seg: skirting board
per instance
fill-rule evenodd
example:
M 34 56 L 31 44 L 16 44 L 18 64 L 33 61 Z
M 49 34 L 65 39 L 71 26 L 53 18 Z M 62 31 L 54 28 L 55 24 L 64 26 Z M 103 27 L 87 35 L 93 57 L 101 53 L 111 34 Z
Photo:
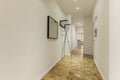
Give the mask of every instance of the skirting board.
M 100 73 L 100 75 L 101 75 L 103 80 L 105 80 L 105 78 L 102 72 L 95 59 L 94 60 L 95 64 Z
M 56 62 L 56 63 L 51 66 L 47 71 L 48 72 L 43 73 L 43 75 L 41 75 L 35 80 L 42 80 L 42 79 L 53 67 L 59 62 L 61 58 L 59 58 Z

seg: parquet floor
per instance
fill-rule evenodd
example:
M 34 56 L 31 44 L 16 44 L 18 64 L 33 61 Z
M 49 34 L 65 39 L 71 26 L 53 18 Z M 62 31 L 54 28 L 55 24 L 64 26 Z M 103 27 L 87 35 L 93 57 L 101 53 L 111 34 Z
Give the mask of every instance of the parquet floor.
M 47 75 L 46 74 L 42 80 L 102 80 L 101 76 L 100 76 L 99 72 L 94 63 L 92 56 L 86 55 L 82 56 L 84 57 L 78 56 L 72 56 L 72 59 L 70 56 L 66 56 L 59 61 L 52 69 Z

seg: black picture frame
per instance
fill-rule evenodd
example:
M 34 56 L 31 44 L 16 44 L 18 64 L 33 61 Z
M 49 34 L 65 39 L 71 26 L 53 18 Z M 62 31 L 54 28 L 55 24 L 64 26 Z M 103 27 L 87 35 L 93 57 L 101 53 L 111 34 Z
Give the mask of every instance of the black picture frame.
M 58 39 L 58 23 L 55 19 L 50 16 L 47 16 L 47 38 L 50 39 Z

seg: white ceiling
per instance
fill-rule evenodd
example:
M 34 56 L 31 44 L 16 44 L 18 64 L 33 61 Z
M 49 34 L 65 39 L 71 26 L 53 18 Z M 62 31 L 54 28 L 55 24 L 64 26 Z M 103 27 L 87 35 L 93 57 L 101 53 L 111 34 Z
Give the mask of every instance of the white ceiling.
M 70 0 L 57 0 L 58 3 L 66 15 L 67 14 L 71 14 L 72 16 L 72 18 L 77 19 L 81 17 L 92 16 L 95 4 L 96 4 L 96 0 L 76 0 L 78 1 Z M 79 7 L 79 10 L 76 10 L 76 7 Z

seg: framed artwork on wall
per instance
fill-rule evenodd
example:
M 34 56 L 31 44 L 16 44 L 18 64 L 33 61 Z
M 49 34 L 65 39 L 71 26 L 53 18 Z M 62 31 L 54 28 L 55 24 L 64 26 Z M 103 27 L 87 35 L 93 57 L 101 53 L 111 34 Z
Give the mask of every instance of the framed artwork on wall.
M 47 19 L 47 38 L 50 39 L 57 39 L 58 37 L 58 23 L 55 19 L 50 16 L 48 16 Z

